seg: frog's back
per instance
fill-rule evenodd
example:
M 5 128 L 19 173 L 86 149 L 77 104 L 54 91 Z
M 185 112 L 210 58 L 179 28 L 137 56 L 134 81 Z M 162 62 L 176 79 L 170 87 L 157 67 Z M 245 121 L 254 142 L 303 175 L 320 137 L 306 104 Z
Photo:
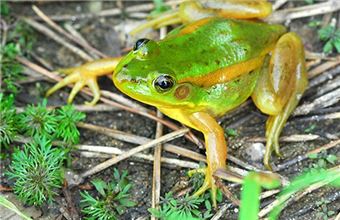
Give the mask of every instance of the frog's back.
M 163 66 L 167 66 L 175 72 L 178 80 L 185 79 L 191 79 L 194 77 L 201 77 L 209 75 L 213 72 L 229 66 L 247 61 L 257 57 L 264 56 L 271 50 L 280 36 L 287 31 L 280 25 L 270 25 L 265 23 L 217 18 L 207 18 L 174 30 L 167 38 L 160 42 L 161 51 L 166 51 L 161 53 L 157 62 L 159 64 L 163 62 Z

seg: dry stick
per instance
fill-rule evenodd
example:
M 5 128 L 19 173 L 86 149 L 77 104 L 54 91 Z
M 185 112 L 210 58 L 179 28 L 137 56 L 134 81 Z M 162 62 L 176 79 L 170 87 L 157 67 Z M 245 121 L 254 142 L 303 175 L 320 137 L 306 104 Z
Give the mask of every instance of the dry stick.
M 153 171 L 152 190 L 152 208 L 157 208 L 158 205 L 160 201 L 161 180 L 161 158 L 162 146 L 163 145 L 159 144 L 155 147 L 154 152 L 154 156 Z M 157 122 L 156 130 L 156 134 L 155 137 L 158 138 L 162 136 L 163 130 L 163 126 L 161 123 Z M 157 115 L 158 117 L 162 117 L 162 113 L 157 110 Z M 156 220 L 156 218 L 152 216 L 151 215 L 151 220 Z
M 118 148 L 114 147 L 101 146 L 85 145 L 76 145 L 75 148 L 81 151 L 82 155 L 84 152 L 86 157 L 97 157 L 108 158 L 112 158 L 112 155 L 120 155 L 125 153 L 127 151 L 124 151 Z M 181 160 L 172 158 L 162 157 L 161 156 L 161 160 L 162 162 L 167 164 L 185 168 L 195 169 L 199 167 L 199 164 L 194 162 Z M 154 161 L 154 156 L 150 154 L 136 153 L 138 154 L 133 155 L 133 157 L 139 158 L 150 161 Z
M 277 205 L 284 202 L 285 203 L 284 207 L 285 207 L 290 203 L 293 201 L 297 201 L 305 195 L 306 195 L 317 189 L 318 189 L 330 183 L 339 178 L 340 178 L 340 172 L 335 173 L 337 172 L 335 172 L 333 177 L 324 180 L 320 182 L 315 183 L 304 189 L 304 190 L 299 192 L 295 194 L 295 196 L 291 193 L 281 197 L 265 207 L 261 210 L 260 211 L 258 215 L 262 218 L 275 208 Z M 338 170 L 340 171 L 340 166 L 337 166 L 327 170 Z
M 333 113 L 322 115 L 314 115 L 307 117 L 296 118 L 295 120 L 302 121 L 315 121 L 313 122 L 322 120 L 339 119 L 340 117 L 340 112 L 333 112 Z
M 322 14 L 328 13 L 336 11 L 340 9 L 340 1 L 336 0 L 331 0 L 326 2 L 307 6 L 299 7 L 288 9 L 280 10 L 275 12 L 267 18 L 263 20 L 269 22 L 276 23 L 283 22 L 289 20 L 306 17 Z
M 112 8 L 114 9 L 109 9 L 101 11 L 97 13 L 87 13 L 72 15 L 58 15 L 50 16 L 51 19 L 55 21 L 73 20 L 77 19 L 81 19 L 97 17 L 103 17 L 114 16 L 122 14 L 122 10 L 118 8 Z M 128 7 L 125 10 L 125 12 L 133 12 L 148 11 L 154 8 L 154 4 L 142 4 L 140 5 Z
M 139 136 L 116 130 L 104 127 L 81 122 L 77 124 L 78 127 L 87 129 L 106 135 L 122 141 L 131 143 L 136 144 L 144 144 L 152 140 L 145 137 L 143 137 Z M 205 156 L 187 149 L 175 145 L 169 144 L 164 144 L 163 149 L 169 152 L 183 156 L 194 160 L 199 161 L 205 162 Z
M 303 155 L 300 155 L 296 157 L 281 164 L 277 165 L 277 168 L 273 171 L 277 172 L 281 171 L 297 163 L 307 159 L 309 158 L 309 155 L 316 154 L 322 151 L 325 151 L 337 146 L 338 145 L 340 144 L 340 139 L 334 141 L 332 141 L 320 147 L 310 151 Z
M 161 181 L 161 160 L 162 146 L 163 145 L 159 144 L 155 147 L 154 152 L 154 159 L 153 170 L 152 191 L 152 208 L 156 208 L 158 205 L 160 201 Z M 156 133 L 155 137 L 158 138 L 163 135 L 163 126 L 161 123 L 157 122 L 156 129 Z M 160 29 L 160 39 L 163 39 L 166 35 L 167 30 L 166 27 L 164 27 Z M 160 119 L 161 118 L 163 117 L 162 113 L 158 110 L 157 111 L 157 115 Z M 151 220 L 156 220 L 155 216 L 151 216 Z
M 105 103 L 118 108 L 134 113 L 141 115 L 153 120 L 158 121 L 171 129 L 176 130 L 180 128 L 172 122 L 162 119 L 159 118 L 150 111 L 148 112 L 142 112 L 137 109 L 132 108 L 112 101 L 108 99 L 101 97 L 100 100 Z M 58 82 L 62 80 L 62 78 L 55 74 L 45 69 L 38 65 L 31 62 L 25 58 L 16 56 L 18 57 L 15 58 L 22 64 L 33 70 L 50 78 Z M 190 134 L 186 134 L 185 137 L 192 142 L 201 148 L 203 148 L 203 145 L 197 137 L 191 132 L 188 133 Z M 93 96 L 89 89 L 85 88 L 84 87 L 81 91 L 81 92 L 91 96 Z M 69 85 L 67 86 L 71 87 L 73 86 Z
M 338 65 L 340 65 L 340 56 L 338 56 L 334 59 L 337 59 L 335 60 L 328 61 L 316 67 L 309 71 L 308 70 L 308 74 L 309 78 L 312 78 L 327 70 L 332 68 Z
M 309 134 L 303 135 L 295 134 L 293 135 L 280 137 L 279 140 L 281 142 L 297 142 L 308 141 L 312 141 L 317 139 L 321 137 L 319 135 Z M 266 142 L 266 138 L 264 137 L 252 137 L 250 138 L 246 138 L 246 141 L 253 142 Z
M 288 0 L 277 0 L 273 5 L 272 7 L 274 11 L 275 9 L 275 11 L 286 3 Z
M 79 45 L 83 47 L 91 54 L 95 54 L 103 58 L 108 57 L 108 56 L 102 53 L 93 47 L 87 42 L 82 38 L 80 39 L 77 37 L 66 32 L 66 31 L 53 21 L 36 6 L 34 5 L 33 4 L 32 8 L 37 15 L 43 20 L 52 28 L 58 32 L 63 35 L 70 40 Z M 98 57 L 93 57 L 96 58 Z
M 235 206 L 239 207 L 240 205 L 240 200 L 236 198 L 232 192 L 228 189 L 228 187 L 223 184 L 221 180 L 217 179 L 216 182 L 216 186 L 221 189 L 222 193 L 226 196 L 226 198 L 230 199 L 230 200 L 233 204 Z
M 305 115 L 312 111 L 313 110 L 319 108 L 324 108 L 332 105 L 340 101 L 340 86 L 339 88 L 328 93 L 314 100 L 313 102 L 305 104 L 298 106 L 294 112 L 294 116 L 299 115 Z
M 80 175 L 81 178 L 85 178 L 89 176 L 99 172 L 123 160 L 137 153 L 155 146 L 156 145 L 160 143 L 166 142 L 182 136 L 190 130 L 187 128 L 183 128 L 181 129 L 173 132 L 163 136 L 148 143 L 143 145 L 141 145 L 128 151 L 127 151 L 123 154 L 108 160 L 102 163 L 97 165 L 89 170 L 85 172 Z
M 64 46 L 79 56 L 86 61 L 92 61 L 93 59 L 92 57 L 82 50 L 80 48 L 76 47 L 63 39 L 61 37 L 45 26 L 31 19 L 27 18 L 23 18 L 24 21 L 28 24 L 34 28 L 38 31 L 46 35 L 51 38 L 58 43 Z
M 232 206 L 231 202 L 230 204 L 225 204 L 221 207 L 220 208 L 216 213 L 211 219 L 212 220 L 218 220 L 222 218 L 223 216 L 223 220 L 224 219 L 226 211 L 228 210 L 228 208 Z

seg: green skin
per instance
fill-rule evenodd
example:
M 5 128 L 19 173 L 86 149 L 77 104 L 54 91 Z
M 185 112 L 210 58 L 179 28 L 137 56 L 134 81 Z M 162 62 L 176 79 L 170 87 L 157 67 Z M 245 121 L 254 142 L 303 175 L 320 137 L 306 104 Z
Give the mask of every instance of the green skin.
M 259 75 L 257 70 L 250 73 L 244 74 L 233 80 L 208 87 L 193 84 L 189 82 L 183 82 L 182 79 L 190 79 L 203 76 L 222 68 L 230 66 L 234 64 L 245 62 L 253 58 L 264 55 L 263 52 L 274 45 L 278 40 L 280 36 L 286 32 L 285 28 L 280 25 L 271 25 L 264 23 L 227 19 L 212 18 L 211 20 L 190 33 L 182 35 L 178 34 L 183 27 L 178 28 L 169 33 L 166 38 L 158 42 L 150 41 L 137 50 L 132 51 L 121 60 L 117 67 L 113 78 L 116 86 L 124 93 L 142 102 L 161 108 L 166 108 L 185 109 L 190 112 L 201 111 L 209 112 L 213 116 L 219 116 L 243 103 L 252 93 L 256 84 L 257 79 Z M 158 76 L 163 74 L 171 75 L 175 80 L 175 84 L 172 89 L 166 92 L 159 92 L 154 86 L 153 82 Z M 175 90 L 182 84 L 186 84 L 190 89 L 190 94 L 184 99 L 179 100 L 174 94 Z

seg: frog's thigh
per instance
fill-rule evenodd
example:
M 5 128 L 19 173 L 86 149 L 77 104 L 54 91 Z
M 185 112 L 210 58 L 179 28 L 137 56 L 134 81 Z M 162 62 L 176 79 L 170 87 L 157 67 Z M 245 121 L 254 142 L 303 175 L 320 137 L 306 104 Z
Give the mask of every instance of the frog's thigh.
M 266 146 L 266 152 L 264 160 L 265 165 L 270 168 L 269 161 L 273 146 L 276 153 L 279 154 L 278 138 L 281 131 L 290 114 L 294 110 L 304 91 L 308 83 L 305 66 L 304 49 L 300 38 L 294 33 L 290 32 L 282 36 L 277 43 L 270 59 L 270 61 L 267 61 L 261 71 L 261 75 L 253 93 L 252 98 L 259 109 L 263 112 L 270 115 L 266 124 L 266 137 L 267 141 Z
M 216 1 L 207 1 L 203 4 L 204 8 L 208 8 L 219 16 L 230 18 L 244 19 L 261 18 L 267 17 L 272 11 L 272 6 L 269 2 L 262 0 L 243 1 L 235 0 L 220 0 Z

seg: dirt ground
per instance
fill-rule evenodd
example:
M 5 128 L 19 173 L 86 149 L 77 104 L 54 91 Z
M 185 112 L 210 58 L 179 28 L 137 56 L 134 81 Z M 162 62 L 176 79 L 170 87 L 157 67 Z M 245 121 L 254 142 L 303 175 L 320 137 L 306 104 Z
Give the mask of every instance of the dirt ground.
M 305 115 L 295 116 L 290 118 L 281 135 L 286 136 L 310 133 L 319 137 L 314 140 L 308 141 L 280 142 L 283 156 L 280 160 L 274 154 L 272 160 L 274 164 L 280 165 L 323 145 L 340 138 L 340 119 L 323 119 L 319 117 L 329 112 L 339 112 L 340 102 L 336 103 L 326 108 L 318 109 Z M 139 20 L 131 18 L 126 13 L 115 16 L 98 17 L 68 20 L 58 23 L 63 24 L 68 23 L 75 27 L 89 43 L 100 51 L 110 56 L 116 56 L 124 54 L 123 49 L 132 46 L 135 39 L 125 40 L 120 27 L 132 25 Z M 260 169 L 264 169 L 261 160 L 252 157 L 251 149 L 255 144 L 249 139 L 264 137 L 266 116 L 259 111 L 251 101 L 245 106 L 221 119 L 221 125 L 225 130 L 234 129 L 238 135 L 228 139 L 228 153 Z M 151 207 L 151 191 L 153 162 L 130 158 L 94 176 L 108 181 L 112 176 L 114 167 L 120 170 L 128 170 L 130 179 L 133 185 L 131 194 L 137 206 L 128 210 L 121 219 L 136 219 L 148 216 L 147 208 Z M 130 133 L 149 138 L 155 138 L 156 122 L 147 118 L 121 110 L 104 112 L 93 112 L 87 113 L 86 122 Z M 308 195 L 284 209 L 280 219 L 317 219 L 317 213 L 325 211 L 315 203 L 324 199 L 328 200 L 327 209 L 338 213 L 340 209 L 340 193 L 337 189 L 330 187 L 324 187 Z M 49 63 L 54 69 L 78 65 L 85 62 L 67 49 L 41 33 L 36 32 L 37 40 L 33 52 Z M 309 27 L 308 23 L 312 20 L 320 20 L 325 19 L 325 14 L 319 16 L 297 19 L 287 23 L 289 29 L 298 33 L 302 37 L 306 50 L 318 53 L 322 52 L 322 45 L 317 35 L 317 29 Z M 58 1 L 54 2 L 42 2 L 35 4 L 49 16 L 54 15 L 75 14 L 88 13 L 94 6 L 87 2 L 75 2 Z M 313 78 L 310 83 L 322 81 L 309 89 L 301 101 L 301 105 L 312 102 L 319 96 L 318 92 L 328 84 L 340 80 L 340 66 L 336 66 Z M 52 83 L 44 81 L 39 81 L 23 85 L 17 100 L 19 105 L 38 103 L 44 91 L 51 87 Z M 119 147 L 130 150 L 135 145 L 113 139 L 86 129 L 81 129 L 81 144 L 87 144 Z M 186 174 L 187 170 L 175 166 L 165 165 L 162 168 L 162 182 L 161 195 L 169 191 L 181 180 L 188 181 Z M 97 164 L 105 159 L 81 157 L 79 151 L 73 150 L 72 155 L 72 163 L 70 167 L 74 172 L 79 172 Z M 318 162 L 314 159 L 307 159 L 288 167 L 278 172 L 289 179 L 302 173 L 306 169 Z M 40 210 L 40 216 L 36 219 L 55 219 L 59 214 L 60 207 L 65 204 L 65 199 L 61 196 L 56 198 L 56 202 L 49 206 L 43 206 Z M 10 3 L 11 13 L 22 16 L 37 17 L 31 8 L 32 3 L 17 3 Z M 48 104 L 53 106 L 65 104 L 70 89 L 65 88 L 57 92 L 49 98 Z M 204 154 L 203 150 L 198 149 L 195 145 L 183 138 L 180 138 L 170 142 Z M 119 93 L 112 83 L 110 79 L 103 77 L 100 81 L 101 88 Z M 238 213 L 238 208 L 231 205 L 222 219 L 237 219 Z M 78 188 L 72 188 L 71 192 L 73 201 L 79 212 L 79 202 L 80 196 Z M 103 2 L 101 10 L 119 7 L 119 1 L 115 2 Z M 326 152 L 340 157 L 339 148 L 335 147 Z M 302 1 L 287 4 L 283 7 L 295 7 L 306 3 Z M 85 100 L 83 96 L 77 96 L 74 104 L 82 104 Z M 174 158 L 182 158 L 173 154 L 164 152 L 163 156 Z M 271 197 L 263 201 L 262 207 L 271 202 L 275 198 Z M 122 6 L 126 7 L 132 4 L 142 4 L 138 2 L 124 2 Z M 232 191 L 239 197 L 239 187 L 231 187 Z M 339 18 L 339 12 L 331 14 L 335 18 Z M 152 32 L 153 37 L 157 38 L 157 32 Z M 230 166 L 238 166 L 229 161 Z M 226 200 L 219 205 L 231 202 Z M 170 132 L 168 129 L 164 129 L 164 133 Z M 329 56 L 336 57 L 337 53 Z M 339 160 L 334 165 L 339 165 Z M 200 133 L 194 133 L 201 137 Z M 9 163 L 5 161 L 4 166 Z M 147 152 L 152 153 L 153 149 Z

